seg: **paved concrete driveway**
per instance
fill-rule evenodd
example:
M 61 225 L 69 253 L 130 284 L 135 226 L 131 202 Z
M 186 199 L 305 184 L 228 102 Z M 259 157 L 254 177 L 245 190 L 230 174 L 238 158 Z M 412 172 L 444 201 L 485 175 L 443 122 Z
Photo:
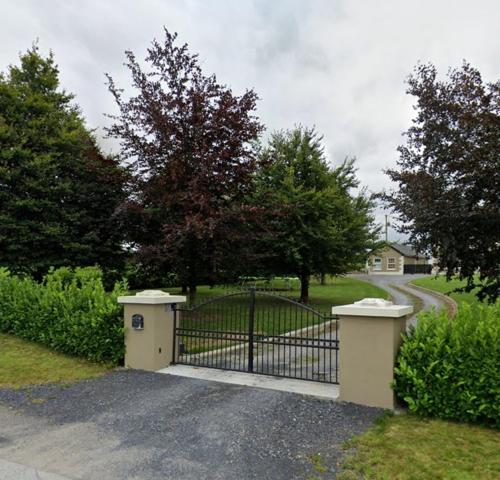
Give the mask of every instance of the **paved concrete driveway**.
M 64 388 L 57 386 L 46 386 L 16 391 L 0 389 L 0 474 L 2 470 L 2 460 L 28 466 L 74 479 L 104 480 L 111 479 L 197 479 L 284 479 L 331 478 L 337 467 L 343 441 L 365 430 L 381 410 L 294 394 L 138 371 L 118 371 L 103 377 Z M 328 469 L 326 476 L 315 471 L 310 456 L 321 454 Z M 34 478 L 53 478 L 42 475 Z

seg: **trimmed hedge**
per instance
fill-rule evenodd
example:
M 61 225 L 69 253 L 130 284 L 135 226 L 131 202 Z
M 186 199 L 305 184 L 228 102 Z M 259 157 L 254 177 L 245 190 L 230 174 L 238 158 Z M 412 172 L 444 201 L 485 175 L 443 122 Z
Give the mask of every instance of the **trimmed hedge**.
M 404 338 L 399 355 L 395 372 L 394 389 L 399 398 L 405 401 L 411 411 L 417 414 L 439 417 L 445 419 L 477 423 L 500 427 L 500 302 L 494 305 L 474 304 L 476 305 L 461 304 L 454 319 L 449 319 L 445 313 L 427 312 L 420 314 L 417 325 Z
M 73 268 L 63 268 L 50 271 L 40 284 L 31 278 L 11 275 L 6 269 L 0 269 L 0 331 L 43 344 L 57 351 L 95 361 L 117 364 L 122 361 L 124 354 L 124 335 L 122 313 L 122 307 L 117 304 L 117 297 L 126 292 L 126 283 L 118 282 L 111 293 L 106 292 L 103 285 L 102 273 L 97 267 Z

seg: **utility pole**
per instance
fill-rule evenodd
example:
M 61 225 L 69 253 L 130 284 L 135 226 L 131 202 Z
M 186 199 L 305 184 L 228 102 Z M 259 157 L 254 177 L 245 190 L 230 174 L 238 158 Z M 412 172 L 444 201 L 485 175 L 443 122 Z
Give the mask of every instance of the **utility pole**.
M 388 227 L 389 225 L 388 220 L 388 216 L 386 213 L 385 218 L 385 241 L 388 242 Z

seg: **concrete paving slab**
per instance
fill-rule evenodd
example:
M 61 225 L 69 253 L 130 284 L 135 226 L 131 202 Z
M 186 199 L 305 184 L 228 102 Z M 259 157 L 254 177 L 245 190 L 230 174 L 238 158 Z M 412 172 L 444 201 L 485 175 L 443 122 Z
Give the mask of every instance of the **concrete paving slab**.
M 219 382 L 237 385 L 247 386 L 300 394 L 333 400 L 337 400 L 339 396 L 339 386 L 334 384 L 329 384 L 317 382 L 262 375 L 232 371 L 222 370 L 211 368 L 196 367 L 185 365 L 174 365 L 158 371 L 159 373 Z

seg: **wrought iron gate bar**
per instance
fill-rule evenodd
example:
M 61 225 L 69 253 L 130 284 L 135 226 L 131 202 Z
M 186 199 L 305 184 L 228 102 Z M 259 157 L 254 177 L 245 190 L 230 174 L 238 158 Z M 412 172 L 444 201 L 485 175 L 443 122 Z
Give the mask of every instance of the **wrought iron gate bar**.
M 231 370 L 310 380 L 329 383 L 338 383 L 338 354 L 339 344 L 336 321 L 336 317 L 324 314 L 310 307 L 283 296 L 253 289 L 246 291 L 233 292 L 190 307 L 174 307 L 174 347 L 178 353 L 178 363 Z
M 242 332 L 226 331 L 220 330 L 214 331 L 216 330 L 200 329 L 192 329 L 188 328 L 178 327 L 177 330 L 179 332 L 185 331 L 190 332 L 190 331 L 202 333 L 213 333 L 219 335 L 240 335 L 248 336 L 248 333 Z

